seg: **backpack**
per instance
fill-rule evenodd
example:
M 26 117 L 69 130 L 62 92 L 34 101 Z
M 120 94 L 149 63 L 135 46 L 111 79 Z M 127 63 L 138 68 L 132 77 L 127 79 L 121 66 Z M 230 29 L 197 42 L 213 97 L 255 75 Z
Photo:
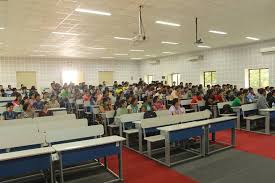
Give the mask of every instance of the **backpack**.
M 146 111 L 144 114 L 143 118 L 145 119 L 149 118 L 153 118 L 157 117 L 156 113 L 152 111 Z
M 223 106 L 223 110 L 222 108 L 224 114 L 229 114 L 233 113 L 233 110 L 229 104 L 227 104 Z

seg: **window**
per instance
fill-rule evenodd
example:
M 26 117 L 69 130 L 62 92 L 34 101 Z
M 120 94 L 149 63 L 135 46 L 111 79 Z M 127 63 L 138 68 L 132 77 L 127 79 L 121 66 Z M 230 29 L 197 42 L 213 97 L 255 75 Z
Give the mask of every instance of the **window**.
M 66 83 L 68 84 L 72 82 L 73 83 L 78 84 L 79 82 L 83 82 L 84 78 L 83 80 L 83 74 L 84 73 L 80 72 L 74 70 L 71 70 L 67 71 L 63 71 L 62 74 L 62 80 L 63 84 Z
M 269 86 L 269 69 L 264 68 L 262 69 L 249 69 L 249 86 L 253 88 L 260 88 L 264 87 Z
M 204 72 L 204 86 L 206 87 L 207 85 L 211 85 L 211 86 L 216 84 L 217 83 L 216 78 L 216 71 L 206 71 L 208 72 Z
M 144 76 L 144 82 L 148 84 L 151 84 L 153 80 L 153 76 L 151 75 L 148 75 Z
M 172 85 L 175 85 L 176 86 L 180 84 L 180 74 L 176 73 L 174 74 L 172 74 Z

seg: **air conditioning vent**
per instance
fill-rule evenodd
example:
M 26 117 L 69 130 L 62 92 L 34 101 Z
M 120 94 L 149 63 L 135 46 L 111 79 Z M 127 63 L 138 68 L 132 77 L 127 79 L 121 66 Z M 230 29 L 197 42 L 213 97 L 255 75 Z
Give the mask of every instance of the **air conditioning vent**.
M 275 47 L 270 47 L 268 48 L 264 48 L 260 49 L 260 52 L 264 54 L 265 53 L 270 53 L 275 52 Z
M 193 56 L 188 58 L 187 61 L 194 62 L 203 60 L 204 56 L 203 58 L 203 55 L 199 55 L 197 56 Z

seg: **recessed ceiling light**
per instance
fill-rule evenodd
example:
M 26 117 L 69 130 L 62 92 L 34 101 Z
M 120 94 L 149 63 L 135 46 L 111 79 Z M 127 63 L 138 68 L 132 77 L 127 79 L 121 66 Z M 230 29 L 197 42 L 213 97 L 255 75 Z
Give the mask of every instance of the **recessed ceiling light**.
M 174 52 L 163 52 L 161 53 L 168 54 L 174 54 Z
M 123 40 L 127 40 L 132 41 L 133 39 L 132 38 L 120 37 L 114 37 L 114 39 Z
M 143 58 L 131 58 L 131 60 L 141 60 Z
M 116 57 L 114 57 L 100 57 L 103 59 L 112 59 Z
M 128 54 L 121 53 L 117 53 L 113 55 L 122 56 L 127 56 Z
M 163 41 L 160 43 L 165 44 L 178 45 L 180 43 L 172 42 Z
M 226 35 L 228 33 L 225 32 L 213 30 L 209 30 L 210 33 L 221 34 L 222 35 Z
M 161 21 L 156 21 L 157 24 L 160 24 L 172 26 L 180 27 L 182 25 L 178 24 L 169 22 Z
M 129 50 L 132 52 L 144 52 L 144 50 Z
M 4 27 L 0 27 L 0 30 L 4 30 L 5 28 Z
M 112 14 L 108 12 L 105 12 L 93 10 L 86 9 L 78 8 L 76 9 L 75 10 L 75 11 L 85 13 L 95 14 L 98 15 L 111 16 Z
M 259 38 L 251 37 L 245 37 L 248 39 L 256 41 L 261 40 Z
M 199 45 L 196 47 L 203 48 L 212 48 L 210 46 L 204 45 Z
M 63 35 L 67 35 L 78 36 L 80 34 L 75 33 L 61 32 L 51 32 L 54 34 Z
M 45 55 L 29 55 L 32 57 L 43 57 L 47 55 Z

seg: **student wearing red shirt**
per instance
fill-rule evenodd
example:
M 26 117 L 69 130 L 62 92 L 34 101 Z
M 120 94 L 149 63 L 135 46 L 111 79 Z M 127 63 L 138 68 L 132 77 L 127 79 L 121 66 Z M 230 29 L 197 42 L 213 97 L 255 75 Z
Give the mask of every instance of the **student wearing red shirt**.
M 164 103 L 160 101 L 159 96 L 155 96 L 153 99 L 153 106 L 152 106 L 154 111 L 156 111 L 165 110 L 166 108 L 164 104 L 162 104 Z

